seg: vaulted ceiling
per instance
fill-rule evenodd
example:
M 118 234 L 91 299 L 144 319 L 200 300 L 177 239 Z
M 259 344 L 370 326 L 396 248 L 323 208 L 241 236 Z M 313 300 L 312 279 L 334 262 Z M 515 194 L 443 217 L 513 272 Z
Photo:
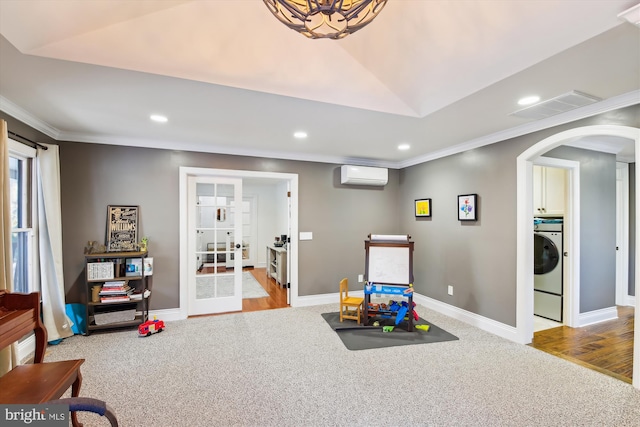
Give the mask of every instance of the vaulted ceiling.
M 638 2 L 621 0 L 556 1 L 504 0 L 456 1 L 391 0 L 369 26 L 341 40 L 310 40 L 281 25 L 261 1 L 213 0 L 168 0 L 164 1 L 96 0 L 1 0 L 0 9 L 0 109 L 59 140 L 142 146 L 321 161 L 401 167 L 465 149 L 488 144 L 574 119 L 640 102 L 640 29 L 617 16 Z M 536 93 L 544 100 L 575 90 L 603 100 L 594 104 L 538 121 L 508 115 L 519 109 L 518 98 Z M 149 114 L 161 114 L 169 118 L 165 124 L 149 121 Z M 305 131 L 309 137 L 300 141 L 292 136 L 295 131 Z M 410 150 L 397 150 L 400 143 L 410 144 Z

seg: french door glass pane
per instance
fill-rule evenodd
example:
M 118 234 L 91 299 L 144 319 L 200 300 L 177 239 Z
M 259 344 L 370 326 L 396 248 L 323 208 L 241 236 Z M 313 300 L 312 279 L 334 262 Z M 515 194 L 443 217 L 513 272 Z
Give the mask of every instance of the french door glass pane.
M 197 263 L 196 288 L 196 299 L 204 299 L 234 296 L 234 283 L 233 272 L 227 270 L 227 260 L 233 259 L 234 231 L 234 219 L 232 210 L 234 205 L 234 186 L 227 184 L 216 184 L 196 183 L 196 228 L 197 242 L 196 255 Z

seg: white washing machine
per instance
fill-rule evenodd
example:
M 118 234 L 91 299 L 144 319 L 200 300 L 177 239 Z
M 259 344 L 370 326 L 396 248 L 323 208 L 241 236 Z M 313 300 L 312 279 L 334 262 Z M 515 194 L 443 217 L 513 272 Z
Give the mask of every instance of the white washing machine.
M 534 314 L 549 319 L 562 322 L 563 290 L 563 253 L 562 220 L 554 219 L 552 220 L 539 220 L 534 223 Z

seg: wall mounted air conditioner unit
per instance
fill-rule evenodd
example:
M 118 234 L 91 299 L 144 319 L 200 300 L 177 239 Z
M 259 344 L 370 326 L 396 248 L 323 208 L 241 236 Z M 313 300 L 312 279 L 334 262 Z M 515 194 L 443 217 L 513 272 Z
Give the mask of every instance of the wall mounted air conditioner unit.
M 388 182 L 388 169 L 386 168 L 367 167 L 361 166 L 343 165 L 341 168 L 341 184 L 378 186 L 385 186 Z

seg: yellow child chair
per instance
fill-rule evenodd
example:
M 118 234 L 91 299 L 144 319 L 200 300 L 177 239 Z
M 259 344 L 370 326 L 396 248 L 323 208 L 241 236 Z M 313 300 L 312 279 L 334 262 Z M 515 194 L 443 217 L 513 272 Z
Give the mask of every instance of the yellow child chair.
M 340 281 L 340 323 L 345 319 L 357 320 L 359 325 L 361 321 L 361 314 L 363 307 L 364 298 L 356 297 L 350 297 L 348 294 L 348 279 L 345 278 Z

